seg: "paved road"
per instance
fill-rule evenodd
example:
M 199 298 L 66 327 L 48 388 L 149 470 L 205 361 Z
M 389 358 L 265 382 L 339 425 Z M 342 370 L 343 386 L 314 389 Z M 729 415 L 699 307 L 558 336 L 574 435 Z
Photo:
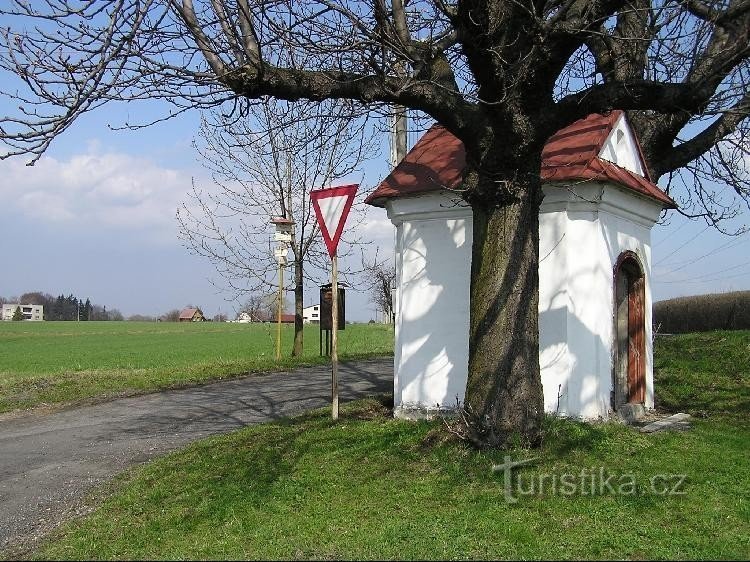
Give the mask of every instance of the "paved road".
M 286 416 L 326 405 L 330 400 L 330 367 L 302 368 L 291 372 L 251 376 L 187 389 L 167 391 L 47 414 L 34 414 L 0 420 L 0 552 L 11 553 L 20 546 L 28 544 L 73 514 L 86 509 L 81 500 L 95 487 L 131 465 L 141 463 L 203 437 Z M 392 390 L 392 359 L 379 359 L 342 365 L 340 371 L 340 392 L 343 401 L 378 393 Z

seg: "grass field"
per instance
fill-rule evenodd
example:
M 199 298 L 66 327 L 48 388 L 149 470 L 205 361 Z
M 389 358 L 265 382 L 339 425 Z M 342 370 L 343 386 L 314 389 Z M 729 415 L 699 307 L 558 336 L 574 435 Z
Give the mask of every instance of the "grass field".
M 710 416 L 734 417 L 746 420 L 750 417 L 750 331 L 718 331 L 659 338 L 656 342 L 655 355 L 656 399 L 658 407 L 671 411 L 684 411 L 699 417 Z
M 347 406 L 339 423 L 333 424 L 325 411 L 207 439 L 125 475 L 112 485 L 113 494 L 93 515 L 69 525 L 34 556 L 57 559 L 242 559 L 379 559 L 529 558 L 538 559 L 745 559 L 750 557 L 750 407 L 747 400 L 750 383 L 750 332 L 680 336 L 656 342 L 656 387 L 660 404 L 702 416 L 688 432 L 645 435 L 620 424 L 591 424 L 548 418 L 544 448 L 534 451 L 478 452 L 453 439 L 440 422 L 404 422 L 390 419 L 388 409 L 375 399 Z M 614 492 L 585 484 L 568 495 L 550 483 L 550 476 L 598 475 L 613 476 Z M 504 475 L 489 469 L 508 455 L 516 460 L 536 457 L 535 463 L 514 473 L 510 490 L 517 503 L 505 501 Z M 527 493 L 534 482 L 547 482 L 545 491 L 525 495 L 512 486 L 519 482 Z M 620 487 L 624 479 L 635 483 L 634 492 Z
M 293 333 L 293 326 L 283 325 L 282 361 L 275 362 L 276 325 L 221 323 L 54 322 L 0 322 L 0 412 L 23 408 L 167 388 L 245 373 L 288 368 L 296 365 L 328 362 L 319 355 L 319 329 L 313 325 L 305 330 L 305 355 L 294 360 L 290 356 Z M 392 328 L 387 326 L 351 324 L 340 332 L 340 355 L 343 360 L 391 354 L 393 350 Z

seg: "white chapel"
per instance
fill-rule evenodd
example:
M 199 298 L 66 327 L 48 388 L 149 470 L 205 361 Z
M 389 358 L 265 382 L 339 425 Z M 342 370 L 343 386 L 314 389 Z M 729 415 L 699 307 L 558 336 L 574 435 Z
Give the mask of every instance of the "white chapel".
M 546 411 L 582 418 L 607 418 L 617 411 L 635 406 L 653 408 L 653 364 L 650 279 L 651 273 L 650 231 L 663 210 L 676 207 L 675 202 L 652 182 L 641 151 L 624 112 L 614 111 L 606 115 L 593 114 L 570 125 L 551 137 L 544 148 L 541 175 L 545 197 L 540 210 L 540 288 L 539 311 L 540 363 Z M 453 408 L 464 399 L 468 364 L 469 298 L 473 211 L 451 189 L 459 187 L 465 163 L 464 144 L 440 125 L 435 125 L 421 138 L 404 159 L 366 200 L 369 204 L 385 208 L 396 229 L 396 309 L 394 373 L 394 406 L 397 417 L 413 417 Z

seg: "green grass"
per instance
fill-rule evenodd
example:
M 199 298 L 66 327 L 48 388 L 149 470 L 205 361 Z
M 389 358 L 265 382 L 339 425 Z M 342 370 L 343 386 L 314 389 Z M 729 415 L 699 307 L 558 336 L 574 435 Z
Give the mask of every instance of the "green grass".
M 90 516 L 70 524 L 34 556 L 65 559 L 306 558 L 423 559 L 488 558 L 747 559 L 750 555 L 750 426 L 746 398 L 749 383 L 747 354 L 750 332 L 679 337 L 657 343 L 657 390 L 661 403 L 706 413 L 689 432 L 644 435 L 619 424 L 592 424 L 549 418 L 541 451 L 478 452 L 453 439 L 440 422 L 406 422 L 391 419 L 382 403 L 371 399 L 344 407 L 342 419 L 334 425 L 325 410 L 204 440 L 125 475 L 113 485 L 114 493 Z M 517 496 L 517 504 L 504 501 L 503 476 L 490 471 L 491 464 L 503 462 L 506 453 L 514 459 L 537 457 L 536 463 L 515 473 L 527 486 L 545 475 L 597 474 L 600 467 L 614 477 L 615 487 L 631 478 L 638 488 L 634 493 L 564 493 L 560 491 Z M 686 474 L 680 495 L 663 495 L 650 487 L 653 476 Z M 698 340 L 704 350 L 691 360 L 686 350 L 695 349 Z M 717 381 L 716 401 L 707 385 Z
M 655 350 L 655 371 L 656 375 L 657 407 L 672 411 L 684 411 L 696 416 L 715 415 L 719 414 L 747 419 L 750 414 L 750 331 L 716 331 L 657 338 Z
M 282 361 L 275 361 L 276 326 L 272 325 L 222 323 L 54 322 L 0 322 L 0 412 L 29 407 L 141 392 L 201 382 L 244 373 L 289 368 L 297 365 L 323 363 L 329 360 L 319 356 L 319 329 L 313 325 L 305 330 L 305 355 L 301 358 L 290 358 L 293 327 L 285 324 L 282 331 Z M 391 354 L 393 349 L 392 328 L 382 325 L 352 325 L 340 332 L 340 355 L 343 360 Z

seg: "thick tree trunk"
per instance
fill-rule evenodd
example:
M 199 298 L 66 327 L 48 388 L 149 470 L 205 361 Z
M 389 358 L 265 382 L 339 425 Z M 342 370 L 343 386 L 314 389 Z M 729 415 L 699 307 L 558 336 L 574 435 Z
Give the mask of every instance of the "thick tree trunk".
M 295 331 L 292 355 L 297 357 L 303 355 L 303 331 L 304 327 L 303 320 L 303 299 L 304 295 L 303 276 L 303 264 L 300 260 L 296 260 L 294 274 L 295 287 L 294 291 L 295 299 Z
M 470 317 L 469 370 L 466 399 L 470 436 L 479 446 L 500 447 L 518 439 L 525 445 L 536 445 L 540 443 L 543 414 L 543 394 L 540 376 L 538 318 L 539 208 L 543 196 L 537 173 L 515 174 L 516 179 L 508 183 L 506 193 L 496 205 L 473 201 L 473 246 Z M 479 178 L 479 193 L 497 189 L 497 184 L 481 190 L 483 178 Z

